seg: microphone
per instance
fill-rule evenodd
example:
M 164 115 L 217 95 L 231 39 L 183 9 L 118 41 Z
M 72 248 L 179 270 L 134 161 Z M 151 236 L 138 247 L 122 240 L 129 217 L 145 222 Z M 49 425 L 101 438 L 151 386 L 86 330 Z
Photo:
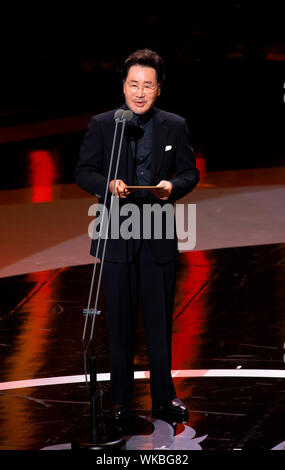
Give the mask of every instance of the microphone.
M 121 120 L 123 116 L 125 111 L 123 109 L 119 109 L 115 112 L 114 117 L 114 119 L 117 120 Z
M 133 112 L 130 110 L 126 110 L 120 109 L 116 111 L 114 115 L 114 118 L 116 122 L 124 122 L 122 121 L 128 122 L 132 119 L 133 115 Z
M 89 295 L 88 305 L 86 309 L 83 310 L 84 315 L 86 316 L 82 338 L 83 345 L 84 344 L 88 320 L 88 316 L 93 316 L 89 341 L 87 348 L 90 342 L 93 341 L 93 336 L 95 320 L 96 315 L 100 313 L 97 309 L 99 290 L 101 279 L 102 269 L 104 262 L 106 244 L 108 236 L 106 236 L 104 240 L 103 252 L 102 253 L 100 270 L 95 303 L 95 307 L 91 310 L 90 305 L 96 269 L 99 252 L 99 247 L 102 237 L 102 228 L 104 225 L 103 221 L 105 216 L 105 211 L 106 203 L 109 191 L 109 186 L 111 178 L 111 172 L 115 149 L 115 145 L 117 138 L 117 132 L 120 122 L 122 125 L 119 140 L 119 147 L 117 151 L 117 159 L 114 176 L 113 178 L 114 182 L 109 213 L 107 216 L 107 221 L 106 234 L 108 234 L 108 229 L 110 222 L 110 213 L 111 215 L 114 196 L 115 182 L 116 182 L 123 139 L 126 123 L 131 120 L 133 116 L 133 112 L 129 110 L 118 109 L 114 114 L 115 124 L 115 128 L 114 132 L 108 173 L 103 206 L 104 210 L 102 218 L 102 223 L 97 243 L 96 253 L 91 284 Z
M 124 111 L 124 113 L 122 119 L 125 119 L 128 123 L 133 117 L 133 112 L 131 110 L 128 110 Z

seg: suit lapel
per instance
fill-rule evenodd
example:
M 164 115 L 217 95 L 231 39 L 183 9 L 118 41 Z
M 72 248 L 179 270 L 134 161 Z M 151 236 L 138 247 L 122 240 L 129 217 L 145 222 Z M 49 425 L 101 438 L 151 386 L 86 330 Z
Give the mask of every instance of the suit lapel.
M 155 108 L 154 107 L 153 128 L 153 147 L 151 167 L 151 184 L 154 184 L 159 173 L 163 160 L 164 156 L 167 138 L 167 128 L 166 121 L 159 109 Z

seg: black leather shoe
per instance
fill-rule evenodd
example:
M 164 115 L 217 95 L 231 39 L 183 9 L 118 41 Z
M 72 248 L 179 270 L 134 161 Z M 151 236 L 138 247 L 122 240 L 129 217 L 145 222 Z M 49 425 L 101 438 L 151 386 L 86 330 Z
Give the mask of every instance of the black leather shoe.
M 181 422 L 182 421 L 187 421 L 189 417 L 189 414 L 187 408 L 178 398 L 174 398 L 173 400 L 167 402 L 163 401 L 153 401 L 152 408 L 154 412 L 158 412 L 160 414 L 165 414 L 165 415 L 178 420 Z

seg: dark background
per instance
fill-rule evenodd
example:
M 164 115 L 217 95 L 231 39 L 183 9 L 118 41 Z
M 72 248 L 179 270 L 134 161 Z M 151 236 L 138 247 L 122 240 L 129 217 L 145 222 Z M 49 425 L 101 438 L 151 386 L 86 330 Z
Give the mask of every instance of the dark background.
M 3 131 L 7 126 L 84 113 L 96 113 L 120 106 L 123 102 L 120 68 L 127 56 L 136 49 L 147 47 L 155 50 L 165 59 L 167 79 L 157 106 L 182 115 L 188 120 L 197 154 L 205 157 L 208 170 L 278 166 L 285 165 L 285 148 L 283 136 L 285 104 L 283 100 L 285 77 L 285 39 L 282 7 L 271 2 L 249 6 L 249 2 L 228 2 L 224 5 L 199 2 L 169 3 L 156 9 L 152 3 L 134 4 L 108 4 L 99 8 L 97 4 L 78 4 L 72 9 L 67 5 L 64 12 L 43 4 L 28 10 L 26 5 L 2 14 L 0 32 L 1 84 L 0 123 Z

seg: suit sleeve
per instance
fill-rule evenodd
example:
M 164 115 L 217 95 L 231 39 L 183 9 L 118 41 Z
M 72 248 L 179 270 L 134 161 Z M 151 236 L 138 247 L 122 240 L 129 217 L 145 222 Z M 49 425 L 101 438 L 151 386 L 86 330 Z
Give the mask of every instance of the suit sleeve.
M 173 202 L 183 197 L 194 189 L 200 178 L 198 169 L 196 167 L 196 162 L 193 148 L 191 144 L 191 136 L 187 125 L 185 119 L 182 119 L 181 123 L 179 123 L 179 128 L 177 138 L 177 146 L 175 170 L 175 177 L 169 181 L 174 185 L 169 199 Z
M 79 160 L 74 173 L 75 181 L 81 188 L 103 200 L 105 194 L 107 179 L 102 173 L 104 153 L 103 136 L 100 125 L 95 116 L 89 122 L 87 133 L 85 134 L 80 150 Z

